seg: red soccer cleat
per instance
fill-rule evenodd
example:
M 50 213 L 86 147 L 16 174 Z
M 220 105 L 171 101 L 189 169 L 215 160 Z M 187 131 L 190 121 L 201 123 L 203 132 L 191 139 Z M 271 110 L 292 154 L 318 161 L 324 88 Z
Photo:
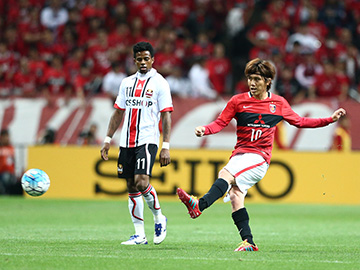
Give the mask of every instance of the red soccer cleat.
M 244 241 L 240 243 L 239 247 L 238 247 L 233 251 L 257 251 L 259 250 L 257 246 L 255 245 L 253 245 L 249 243 L 248 242 L 246 238 Z
M 191 218 L 195 219 L 195 218 L 199 217 L 202 213 L 199 209 L 199 203 L 197 199 L 195 197 L 191 196 L 184 191 L 183 189 L 179 188 L 177 190 L 178 197 L 187 208 Z

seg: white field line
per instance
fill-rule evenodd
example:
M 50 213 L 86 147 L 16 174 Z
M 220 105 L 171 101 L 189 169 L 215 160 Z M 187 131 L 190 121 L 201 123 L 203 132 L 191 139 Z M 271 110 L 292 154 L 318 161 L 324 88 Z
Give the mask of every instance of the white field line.
M 279 263 L 283 262 L 282 260 L 264 259 L 265 260 L 259 259 L 253 259 L 245 258 L 247 259 L 235 258 L 220 258 L 198 257 L 190 257 L 178 256 L 178 257 L 156 258 L 159 260 L 188 260 L 192 261 L 196 260 L 211 261 L 238 261 L 240 260 L 246 262 L 246 261 L 257 262 L 279 262 Z M 92 255 L 82 254 L 68 254 L 54 255 L 48 254 L 45 256 L 52 257 L 59 257 L 59 256 L 63 257 L 86 258 L 112 258 L 117 259 L 124 258 L 123 256 L 113 255 L 108 255 L 96 254 Z M 300 259 L 298 260 L 286 260 L 289 262 L 298 262 L 305 263 L 303 262 L 312 263 L 338 264 L 350 264 L 355 262 L 340 261 L 336 260 L 332 261 L 328 260 L 305 260 Z M 27 256 L 36 257 L 36 256 L 40 257 L 41 256 L 37 254 L 23 253 L 8 253 L 4 252 L 0 254 L 0 256 Z M 132 257 L 127 254 L 125 259 L 131 259 Z M 154 259 L 154 256 L 149 256 L 148 259 Z M 142 257 L 143 260 L 147 257 Z M 138 258 L 134 256 L 133 258 Z M 41 257 L 44 257 L 42 254 Z

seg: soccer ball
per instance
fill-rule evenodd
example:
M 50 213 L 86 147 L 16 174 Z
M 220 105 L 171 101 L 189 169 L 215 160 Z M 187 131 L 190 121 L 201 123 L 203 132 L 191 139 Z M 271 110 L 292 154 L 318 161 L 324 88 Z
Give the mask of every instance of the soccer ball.
M 28 194 L 32 196 L 40 196 L 45 193 L 48 189 L 50 185 L 50 180 L 48 175 L 43 171 L 39 169 L 28 169 L 30 170 L 26 171 L 22 177 L 21 182 L 22 187 L 24 191 Z

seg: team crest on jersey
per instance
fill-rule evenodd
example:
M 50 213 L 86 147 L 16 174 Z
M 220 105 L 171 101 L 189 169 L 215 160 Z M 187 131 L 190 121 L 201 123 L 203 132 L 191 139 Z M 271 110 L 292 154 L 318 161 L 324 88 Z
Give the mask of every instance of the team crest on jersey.
M 274 104 L 269 104 L 270 111 L 271 113 L 275 113 L 276 111 L 276 105 Z
M 149 89 L 147 89 L 145 95 L 147 98 L 151 98 L 153 95 L 153 90 Z
M 118 166 L 118 173 L 121 174 L 123 173 L 123 166 L 124 165 L 120 164 Z

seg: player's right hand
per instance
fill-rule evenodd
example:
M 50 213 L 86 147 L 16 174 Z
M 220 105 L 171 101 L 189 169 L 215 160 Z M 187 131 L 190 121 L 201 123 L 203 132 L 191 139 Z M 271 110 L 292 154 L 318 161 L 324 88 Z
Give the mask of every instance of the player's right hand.
M 101 158 L 104 160 L 108 160 L 108 152 L 110 148 L 110 144 L 108 143 L 104 143 L 104 144 L 100 151 L 101 153 Z
M 199 137 L 202 137 L 203 136 L 205 131 L 205 127 L 203 126 L 199 126 L 195 128 L 195 135 Z

